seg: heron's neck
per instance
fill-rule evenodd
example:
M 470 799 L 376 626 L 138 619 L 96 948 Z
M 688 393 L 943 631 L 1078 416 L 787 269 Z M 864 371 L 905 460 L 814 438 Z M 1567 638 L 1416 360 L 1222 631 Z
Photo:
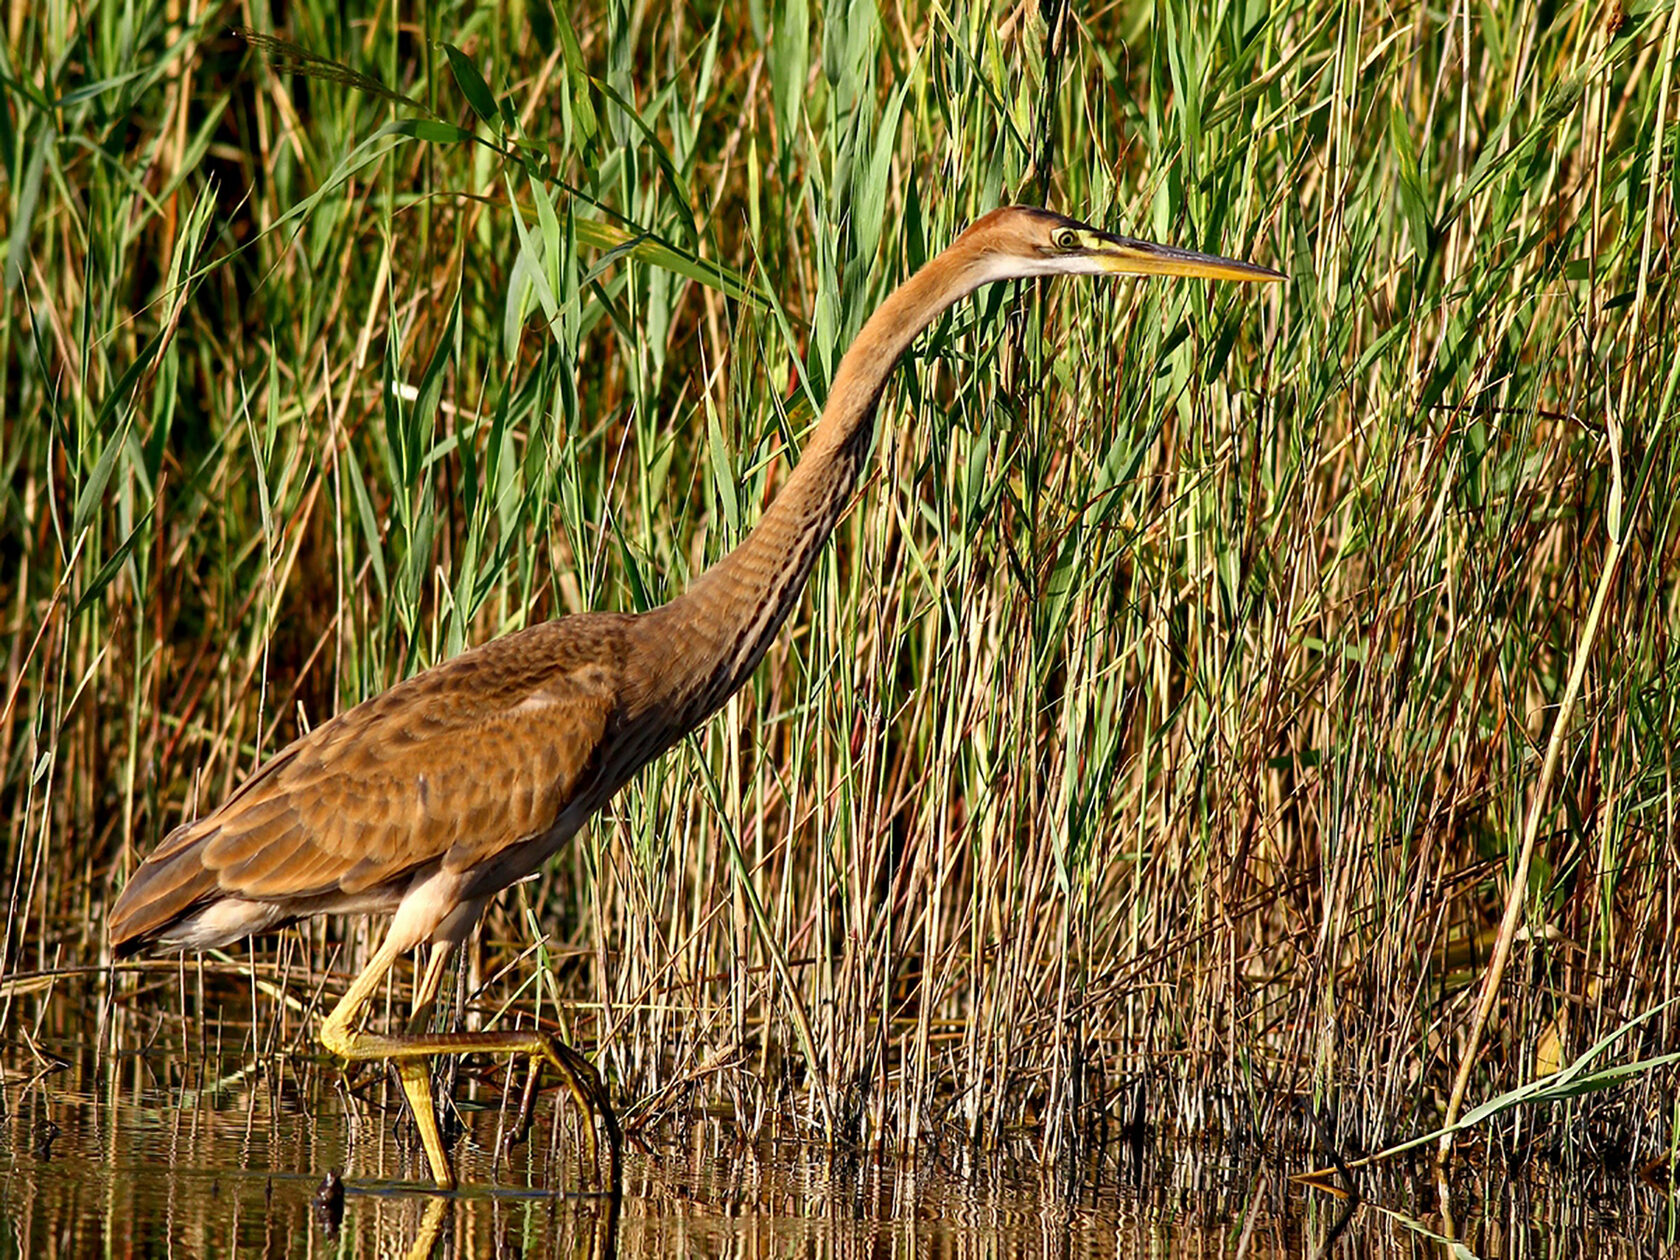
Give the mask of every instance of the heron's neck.
M 986 277 L 957 243 L 896 290 L 865 324 L 839 366 L 819 422 L 788 482 L 744 541 L 691 583 L 688 590 L 660 611 L 670 633 L 662 699 L 680 712 L 688 728 L 719 707 L 752 673 L 800 597 L 812 567 L 850 498 L 869 448 L 877 406 L 889 376 L 914 338 L 955 302 L 970 294 Z

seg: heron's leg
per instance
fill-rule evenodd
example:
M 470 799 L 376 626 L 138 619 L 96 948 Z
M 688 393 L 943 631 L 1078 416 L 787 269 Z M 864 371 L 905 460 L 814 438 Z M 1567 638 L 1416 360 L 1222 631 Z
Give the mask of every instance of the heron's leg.
M 435 944 L 417 992 L 406 1037 L 381 1036 L 355 1030 L 363 1007 L 384 979 L 401 951 L 399 942 L 388 934 L 377 953 L 324 1021 L 319 1036 L 323 1045 L 332 1053 L 350 1062 L 386 1059 L 395 1066 L 436 1182 L 442 1188 L 451 1188 L 456 1184 L 436 1119 L 430 1084 L 430 1060 L 435 1051 L 415 1050 L 414 1043 L 425 1039 L 416 1035 L 432 1007 L 453 943 Z
M 427 966 L 415 995 L 408 1027 L 409 1034 L 420 1034 L 426 1021 L 430 1018 L 435 1004 L 437 993 L 455 947 L 453 940 L 433 943 Z
M 395 1066 L 435 1179 L 441 1187 L 450 1187 L 455 1182 L 436 1117 L 431 1075 L 431 1057 L 396 1060 Z M 433 943 L 430 956 L 416 993 L 407 1030 L 408 1037 L 420 1037 L 435 1005 L 436 994 L 454 947 L 454 941 Z
M 353 1030 L 362 1009 L 384 979 L 400 952 L 399 943 L 388 934 L 366 967 L 352 982 L 349 988 L 323 1022 L 318 1038 L 325 1048 L 345 1059 L 354 1060 L 381 1057 L 356 1053 L 356 1045 L 359 1035 Z
M 445 1197 L 433 1197 L 427 1205 L 414 1243 L 405 1254 L 405 1260 L 429 1260 L 442 1227 L 445 1212 L 451 1202 Z
M 428 1057 L 416 1059 L 397 1059 L 393 1064 L 396 1070 L 435 1179 L 441 1189 L 452 1189 L 456 1181 L 442 1139 L 433 1103 L 430 1061 Z
M 545 1063 L 557 1070 L 585 1115 L 585 1136 L 592 1164 L 600 1175 L 599 1145 L 594 1123 L 598 1117 L 608 1134 L 608 1187 L 614 1196 L 621 1192 L 621 1133 L 606 1088 L 594 1068 L 581 1054 L 539 1030 L 424 1034 L 412 1028 L 402 1036 L 357 1031 L 356 1024 L 364 1006 L 386 976 L 401 951 L 401 942 L 388 935 L 371 961 L 328 1016 L 321 1029 L 320 1040 L 327 1050 L 349 1061 L 389 1060 L 395 1063 L 439 1186 L 449 1189 L 455 1182 L 437 1127 L 430 1096 L 428 1060 L 437 1054 L 502 1053 L 524 1056 L 535 1066 Z M 435 947 L 416 998 L 416 1013 L 431 1005 L 449 955 L 448 947 Z

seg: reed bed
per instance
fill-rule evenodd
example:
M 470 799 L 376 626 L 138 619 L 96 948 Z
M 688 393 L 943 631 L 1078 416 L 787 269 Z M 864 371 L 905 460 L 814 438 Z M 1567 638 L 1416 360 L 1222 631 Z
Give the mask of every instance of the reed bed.
M 56 999 L 66 971 L 109 963 L 101 918 L 141 855 L 305 727 L 474 642 L 581 608 L 650 608 L 739 540 L 786 477 L 848 339 L 887 290 L 998 202 L 1042 203 L 1110 228 L 1279 266 L 1292 280 L 1266 291 L 1174 282 L 994 286 L 920 340 L 889 391 L 867 480 L 777 648 L 723 714 L 656 764 L 536 880 L 499 900 L 454 989 L 469 1022 L 542 1018 L 594 1053 L 635 1129 L 720 1115 L 749 1135 L 816 1136 L 890 1153 L 1026 1142 L 1048 1160 L 1142 1125 L 1323 1139 L 1355 1153 L 1428 1130 L 1440 1120 L 1533 810 L 1521 932 L 1470 1081 L 1472 1104 L 1555 1071 L 1640 1015 L 1596 1066 L 1680 1050 L 1676 951 L 1680 673 L 1680 334 L 1673 266 L 1680 126 L 1680 7 L 1571 4 L 1379 9 L 1321 3 L 674 5 L 285 7 L 41 2 L 7 9 L 0 382 L 0 580 L 6 688 L 0 743 L 6 909 L 0 941 L 0 1037 L 130 1051 L 183 1018 L 193 1037 L 244 1003 L 234 1036 L 266 1054 L 308 1053 L 308 1015 L 370 951 L 368 923 L 323 921 L 234 957 L 116 973 L 104 1005 Z M 1481 1125 L 1489 1149 L 1625 1165 L 1674 1155 L 1673 1064 Z

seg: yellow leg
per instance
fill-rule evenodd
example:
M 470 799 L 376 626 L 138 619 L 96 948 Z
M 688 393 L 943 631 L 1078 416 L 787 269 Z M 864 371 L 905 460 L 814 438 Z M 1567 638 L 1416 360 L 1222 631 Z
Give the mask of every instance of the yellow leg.
M 405 1254 L 405 1260 L 428 1260 L 432 1255 L 436 1241 L 440 1233 L 446 1209 L 449 1205 L 449 1199 L 436 1196 L 427 1204 L 415 1242 Z
M 441 981 L 454 948 L 452 943 L 444 942 L 434 944 L 424 973 L 414 998 L 408 1029 L 409 1034 L 421 1034 L 425 1022 L 430 1018 Z
M 435 945 L 420 985 L 407 1033 L 401 1036 L 375 1034 L 356 1030 L 359 1015 L 401 952 L 390 936 L 324 1021 L 319 1036 L 324 1048 L 348 1061 L 388 1060 L 395 1063 L 434 1176 L 440 1188 L 453 1188 L 455 1180 L 437 1123 L 431 1093 L 429 1062 L 434 1055 L 478 1052 L 522 1055 L 530 1059 L 535 1074 L 544 1062 L 557 1069 L 585 1116 L 584 1131 L 591 1161 L 600 1176 L 600 1157 L 595 1122 L 598 1116 L 608 1134 L 608 1189 L 615 1198 L 621 1193 L 621 1134 L 607 1091 L 595 1069 L 578 1052 L 540 1031 L 425 1034 L 419 1031 L 434 1001 L 452 946 Z M 531 1102 L 528 1088 L 522 1116 Z
M 429 1058 L 398 1059 L 395 1066 L 435 1179 L 441 1188 L 452 1188 L 454 1184 L 453 1172 L 445 1150 L 435 1112 Z M 420 1036 L 435 1004 L 436 994 L 454 947 L 449 942 L 434 945 L 425 971 L 415 995 L 407 1032 L 409 1038 Z
M 434 1108 L 429 1058 L 396 1060 L 395 1066 L 436 1182 L 441 1189 L 452 1189 L 456 1182 L 442 1139 Z

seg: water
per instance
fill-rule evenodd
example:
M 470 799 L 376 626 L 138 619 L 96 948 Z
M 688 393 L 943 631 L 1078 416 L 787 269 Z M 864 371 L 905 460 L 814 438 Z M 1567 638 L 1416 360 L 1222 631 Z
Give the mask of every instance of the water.
M 167 1054 L 157 1048 L 96 1060 L 84 1048 L 62 1046 L 69 1065 L 46 1073 L 48 1047 L 35 1053 L 8 1033 L 0 1146 L 0 1257 L 453 1256 L 973 1257 L 1198 1256 L 1680 1256 L 1669 1242 L 1671 1202 L 1657 1189 L 1631 1182 L 1583 1188 L 1530 1182 L 1467 1185 L 1458 1216 L 1441 1211 L 1430 1190 L 1401 1184 L 1356 1207 L 1288 1183 L 1286 1168 L 1196 1149 L 1114 1150 L 1092 1161 L 1075 1192 L 1028 1163 L 925 1161 L 915 1168 L 836 1163 L 808 1145 L 766 1142 L 742 1146 L 719 1124 L 702 1124 L 628 1152 L 622 1210 L 588 1192 L 557 1090 L 543 1100 L 544 1123 L 505 1160 L 493 1156 L 504 1116 L 492 1079 L 459 1081 L 467 1133 L 454 1149 L 466 1190 L 445 1197 L 428 1191 L 424 1163 L 385 1078 L 371 1070 L 349 1088 L 339 1070 L 305 1053 L 257 1060 L 215 1053 Z M 331 1233 L 316 1202 L 329 1169 L 343 1173 L 342 1215 Z

